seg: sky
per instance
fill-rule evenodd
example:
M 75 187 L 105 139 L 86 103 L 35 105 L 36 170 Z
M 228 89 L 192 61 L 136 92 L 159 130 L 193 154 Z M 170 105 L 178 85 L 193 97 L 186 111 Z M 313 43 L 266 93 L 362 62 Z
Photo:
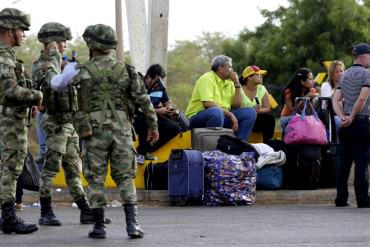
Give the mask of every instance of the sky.
M 193 40 L 202 35 L 202 32 L 220 32 L 229 37 L 234 37 L 241 31 L 246 28 L 252 30 L 265 21 L 258 10 L 263 9 L 275 10 L 279 5 L 287 6 L 289 0 L 179 0 L 169 0 L 170 7 L 169 14 L 169 24 L 168 37 L 170 46 L 174 44 L 176 40 Z M 59 22 L 71 28 L 73 36 L 81 36 L 86 26 L 101 23 L 115 27 L 115 0 L 0 0 L 0 9 L 7 7 L 17 8 L 27 13 L 31 14 L 31 30 L 26 34 L 36 34 L 42 25 L 47 22 Z M 125 5 L 125 0 L 122 0 L 123 13 L 124 47 L 128 46 L 128 36 Z

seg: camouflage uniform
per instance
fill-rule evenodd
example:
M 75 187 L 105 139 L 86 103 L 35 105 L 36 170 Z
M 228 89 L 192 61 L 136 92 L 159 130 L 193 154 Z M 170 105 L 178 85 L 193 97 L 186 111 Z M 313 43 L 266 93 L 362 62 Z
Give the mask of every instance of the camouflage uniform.
M 3 225 L 3 233 L 9 233 L 13 232 L 20 233 L 30 233 L 37 230 L 37 226 L 25 224 L 22 220 L 15 216 L 15 211 L 14 206 L 15 198 L 16 182 L 23 168 L 24 162 L 27 152 L 27 135 L 28 131 L 27 122 L 30 107 L 38 104 L 42 98 L 42 92 L 31 89 L 31 82 L 25 79 L 24 68 L 22 62 L 17 58 L 13 49 L 9 44 L 0 42 L 0 143 L 2 152 L 1 156 L 0 177 L 0 199 L 2 211 Z M 7 8 L 0 11 L 0 27 L 11 31 L 15 40 L 16 45 L 19 45 L 15 32 L 19 27 L 23 30 L 29 30 L 29 18 L 19 10 Z
M 80 117 L 78 130 L 91 131 L 92 135 L 82 140 L 82 154 L 84 175 L 88 182 L 88 197 L 96 221 L 93 232 L 89 236 L 94 238 L 105 237 L 105 226 L 103 235 L 95 236 L 94 231 L 99 233 L 100 220 L 104 213 L 103 208 L 106 204 L 106 198 L 104 194 L 107 171 L 107 160 L 110 159 L 111 175 L 119 189 L 126 215 L 127 230 L 130 237 L 142 237 L 143 233 L 136 221 L 137 200 L 134 180 L 136 173 L 136 155 L 133 147 L 131 125 L 132 115 L 135 104 L 140 107 L 147 118 L 148 128 L 157 129 L 156 115 L 143 83 L 138 77 L 133 67 L 119 62 L 108 53 L 108 55 L 93 56 L 88 63 L 79 66 L 80 72 L 71 82 L 78 87 Z M 116 48 L 116 35 L 112 28 L 100 24 L 87 27 L 83 35 L 84 39 L 91 50 L 95 49 L 105 51 Z M 86 126 L 82 123 L 87 119 Z
M 50 83 L 52 78 L 61 72 L 61 55 L 57 48 L 51 48 L 45 55 L 45 50 L 41 52 L 39 59 L 32 64 L 32 74 L 34 83 L 40 87 L 44 95 L 44 103 L 46 110 L 42 122 L 42 127 L 46 136 L 46 145 L 47 149 L 44 166 L 41 173 L 40 195 L 41 209 L 41 217 L 39 223 L 45 225 L 60 225 L 60 221 L 56 219 L 51 206 L 51 191 L 54 178 L 62 165 L 65 172 L 65 179 L 70 191 L 71 195 L 81 211 L 80 221 L 84 224 L 92 223 L 93 218 L 85 196 L 80 176 L 81 168 L 81 164 L 79 156 L 79 139 L 73 125 L 73 117 L 77 110 L 77 90 L 72 86 L 68 86 L 66 90 L 59 92 L 52 90 Z M 38 40 L 46 45 L 49 43 L 71 40 L 70 29 L 58 23 L 52 22 L 43 25 L 38 34 Z

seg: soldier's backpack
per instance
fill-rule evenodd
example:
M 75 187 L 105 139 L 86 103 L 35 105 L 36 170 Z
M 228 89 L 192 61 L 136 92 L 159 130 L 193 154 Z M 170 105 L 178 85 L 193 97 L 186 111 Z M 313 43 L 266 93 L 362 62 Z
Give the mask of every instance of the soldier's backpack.
M 116 110 L 116 106 L 110 94 L 112 90 L 112 86 L 116 84 L 111 82 L 117 82 L 122 74 L 127 71 L 129 78 L 132 79 L 132 72 L 129 65 L 118 62 L 113 66 L 111 70 L 99 70 L 95 64 L 91 62 L 87 62 L 89 63 L 79 65 L 79 68 L 83 68 L 87 69 L 92 79 L 96 85 L 99 85 L 99 101 L 100 105 L 101 117 L 100 122 L 103 123 L 107 114 L 105 112 L 110 111 L 113 119 L 123 126 L 122 119 L 118 115 Z M 92 127 L 90 124 L 88 116 L 84 112 L 90 112 L 92 107 L 91 105 L 85 104 L 80 107 L 80 113 L 75 115 L 74 121 L 74 125 L 77 132 L 80 138 L 84 138 L 88 137 L 92 135 Z M 134 106 L 128 106 L 124 108 L 126 113 L 129 118 L 133 117 Z M 79 95 L 79 97 L 86 97 L 86 95 Z M 104 125 L 100 125 L 101 128 Z

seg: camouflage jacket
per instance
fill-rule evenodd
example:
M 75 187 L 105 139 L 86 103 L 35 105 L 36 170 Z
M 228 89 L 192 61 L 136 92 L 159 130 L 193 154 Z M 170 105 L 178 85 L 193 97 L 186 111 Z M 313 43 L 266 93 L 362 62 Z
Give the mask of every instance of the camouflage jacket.
M 0 44 L 0 105 L 4 106 L 11 107 L 14 114 L 17 113 L 18 117 L 22 118 L 26 118 L 27 107 L 37 104 L 42 95 L 40 91 L 32 90 L 32 85 L 31 81 L 27 80 L 26 81 L 24 67 L 22 61 L 16 58 L 15 53 L 13 49 L 8 47 L 4 44 Z
M 120 116 L 123 121 L 124 129 L 130 129 L 133 117 L 135 106 L 138 106 L 146 116 L 148 128 L 158 129 L 156 113 L 147 93 L 143 82 L 138 78 L 137 74 L 132 66 L 121 64 L 113 57 L 108 54 L 103 56 L 95 56 L 86 64 L 79 65 L 80 73 L 72 80 L 72 84 L 78 88 L 79 110 L 84 112 L 111 111 L 114 116 L 114 110 L 125 112 L 124 116 Z M 100 81 L 91 74 L 90 69 L 93 68 L 101 74 Z M 119 69 L 118 81 L 109 81 L 105 80 L 113 77 Z
M 44 96 L 44 104 L 46 108 L 46 112 L 50 115 L 67 113 L 73 113 L 77 111 L 77 95 L 76 90 L 73 86 L 68 86 L 67 90 L 60 92 L 53 91 L 50 85 L 50 82 L 53 77 L 61 72 L 61 54 L 55 49 L 50 49 L 49 54 L 45 54 L 42 50 L 39 59 L 35 61 L 32 65 L 32 76 L 35 87 L 43 92 Z

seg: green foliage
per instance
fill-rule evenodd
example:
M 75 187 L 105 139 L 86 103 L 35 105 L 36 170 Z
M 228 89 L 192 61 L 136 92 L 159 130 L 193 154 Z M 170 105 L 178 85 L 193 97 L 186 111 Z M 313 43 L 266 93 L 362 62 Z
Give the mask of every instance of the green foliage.
M 177 41 L 174 47 L 168 52 L 167 85 L 169 95 L 173 102 L 180 107 L 180 109 L 185 110 L 190 99 L 194 84 L 201 75 L 210 70 L 211 61 L 214 57 L 223 53 L 223 46 L 232 40 L 219 33 L 202 33 L 204 34 L 195 41 Z
M 174 86 L 166 88 L 170 97 L 176 106 L 183 111 L 185 111 L 190 100 L 193 89 L 193 84 L 177 82 Z
M 84 63 L 88 61 L 89 59 L 89 50 L 84 41 L 81 37 L 77 37 L 73 42 L 67 42 L 67 47 L 65 53 L 69 58 L 71 58 L 73 50 L 77 52 L 76 56 L 76 60 L 80 62 L 80 63 Z
M 15 48 L 16 53 L 18 58 L 22 60 L 24 63 L 27 72 L 31 73 L 31 65 L 34 60 L 40 56 L 40 52 L 43 48 L 43 44 L 39 42 L 36 35 L 31 35 L 25 39 L 25 41 L 23 45 Z
M 290 76 L 300 67 L 308 67 L 316 73 L 324 71 L 324 67 L 320 64 L 323 60 L 342 59 L 348 67 L 352 63 L 351 51 L 354 44 L 361 42 L 370 42 L 370 31 L 369 27 L 370 15 L 369 0 L 362 1 L 350 0 L 289 0 L 289 7 L 281 7 L 275 11 L 262 10 L 261 14 L 267 18 L 266 22 L 257 28 L 255 32 L 245 30 L 241 32 L 238 39 L 224 47 L 225 53 L 234 58 L 234 66 L 240 73 L 245 66 L 255 64 L 269 71 L 264 81 L 268 84 L 286 84 Z
M 220 54 L 225 54 L 233 58 L 233 69 L 240 74 L 247 65 L 256 64 L 262 68 L 268 70 L 268 74 L 264 80 L 266 85 L 276 97 L 282 85 L 286 84 L 291 75 L 300 67 L 308 67 L 316 73 L 326 69 L 321 65 L 321 61 L 337 59 L 344 61 L 347 67 L 352 63 L 351 49 L 354 44 L 361 42 L 370 42 L 370 0 L 289 0 L 289 7 L 281 7 L 274 11 L 261 10 L 261 14 L 266 18 L 265 22 L 253 31 L 246 29 L 242 31 L 236 39 L 229 38 L 220 33 L 204 33 L 194 41 L 177 41 L 168 54 L 168 64 L 167 89 L 171 98 L 180 109 L 185 110 L 190 99 L 195 82 L 202 74 L 210 70 L 210 64 L 213 57 Z M 30 71 L 32 62 L 37 59 L 43 47 L 34 34 L 26 39 L 25 44 L 17 49 L 17 55 L 24 61 L 26 69 Z M 71 56 L 71 50 L 77 50 L 77 61 L 86 62 L 89 58 L 89 52 L 85 43 L 81 37 L 78 37 L 71 42 L 67 42 L 66 55 Z M 248 15 L 244 16 L 239 21 L 248 21 Z M 125 57 L 127 63 L 131 60 L 126 52 Z
M 17 56 L 24 62 L 27 71 L 31 71 L 31 66 L 34 61 L 40 56 L 40 53 L 43 48 L 43 44 L 39 42 L 36 35 L 31 35 L 25 39 L 25 43 L 21 46 L 15 48 Z M 82 37 L 78 37 L 72 41 L 68 41 L 66 45 L 65 55 L 67 55 L 70 59 L 72 56 L 72 52 L 73 50 L 77 52 L 77 56 L 76 59 L 81 63 L 86 63 L 89 59 L 89 50 L 85 42 Z M 129 52 L 125 52 L 125 62 L 130 62 Z

